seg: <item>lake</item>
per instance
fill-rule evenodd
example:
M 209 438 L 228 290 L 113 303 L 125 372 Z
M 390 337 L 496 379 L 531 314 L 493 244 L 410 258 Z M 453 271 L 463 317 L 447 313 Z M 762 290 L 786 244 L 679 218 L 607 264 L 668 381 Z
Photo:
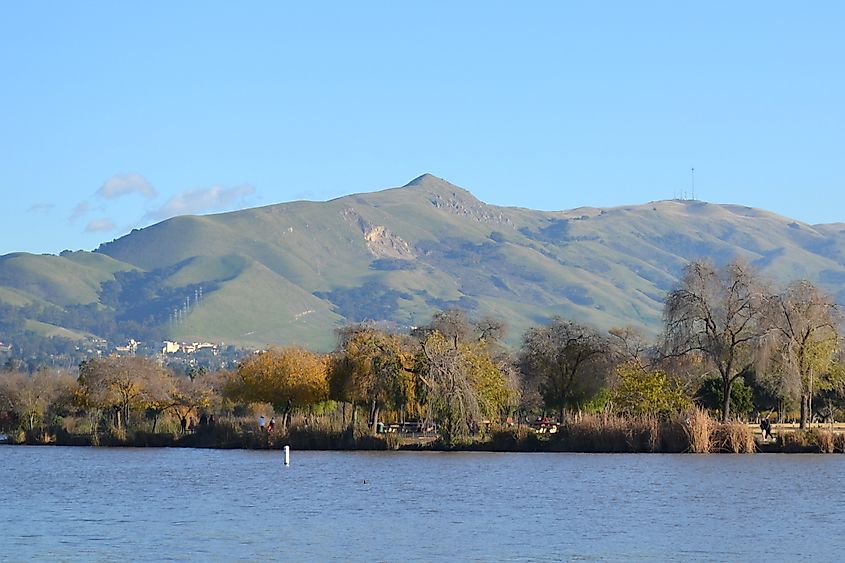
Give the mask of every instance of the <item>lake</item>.
M 291 452 L 291 465 L 285 468 L 281 451 L 0 446 L 0 559 L 9 561 L 150 560 L 428 561 L 693 560 L 734 561 L 795 560 L 833 561 L 842 559 L 845 504 L 845 455 L 656 455 L 400 452 Z

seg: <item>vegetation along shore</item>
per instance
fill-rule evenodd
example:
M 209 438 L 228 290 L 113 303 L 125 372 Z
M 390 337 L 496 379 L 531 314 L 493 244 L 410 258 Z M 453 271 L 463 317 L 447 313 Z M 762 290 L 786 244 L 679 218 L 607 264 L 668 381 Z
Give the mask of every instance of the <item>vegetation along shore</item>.
M 244 357 L 230 369 L 172 372 L 155 358 L 135 355 L 92 357 L 75 368 L 22 371 L 10 363 L 0 375 L 0 437 L 7 443 L 84 445 L 244 448 L 355 449 L 404 449 L 605 452 L 726 452 L 785 451 L 845 452 L 845 435 L 835 421 L 845 419 L 845 368 L 840 343 L 841 314 L 832 298 L 805 280 L 778 289 L 740 260 L 718 267 L 704 260 L 689 263 L 678 285 L 665 297 L 663 333 L 651 340 L 638 328 L 622 327 L 605 332 L 558 317 L 524 331 L 518 351 L 504 345 L 504 322 L 493 318 L 472 318 L 459 308 L 436 313 L 427 325 L 400 332 L 375 323 L 350 325 L 338 330 L 336 351 L 323 355 L 295 346 L 273 348 Z

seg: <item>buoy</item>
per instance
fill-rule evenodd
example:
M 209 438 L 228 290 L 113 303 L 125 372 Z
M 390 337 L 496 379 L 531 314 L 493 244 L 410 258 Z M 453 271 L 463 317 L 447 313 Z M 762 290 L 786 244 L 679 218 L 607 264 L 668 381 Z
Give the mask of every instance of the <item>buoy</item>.
M 289 467 L 290 463 L 290 446 L 286 445 L 285 447 L 284 445 L 284 465 Z

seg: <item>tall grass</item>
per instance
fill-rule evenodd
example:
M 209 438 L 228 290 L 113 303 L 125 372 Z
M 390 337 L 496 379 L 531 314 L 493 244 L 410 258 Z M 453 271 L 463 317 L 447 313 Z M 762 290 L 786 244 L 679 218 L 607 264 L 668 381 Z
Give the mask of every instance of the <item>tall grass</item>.
M 845 451 L 845 435 L 841 434 L 835 434 L 827 430 L 815 428 L 805 431 L 800 431 L 782 432 L 779 437 L 781 449 L 786 452 L 808 452 L 831 453 L 839 451 Z
M 735 422 L 716 425 L 711 446 L 711 451 L 734 453 L 754 453 L 756 450 L 756 445 L 753 433 L 750 427 L 743 423 Z
M 688 440 L 688 451 L 692 453 L 710 453 L 713 446 L 713 431 L 715 424 L 708 414 L 703 409 L 695 408 L 688 412 L 686 416 L 684 429 Z
M 606 414 L 598 415 L 587 414 L 565 426 L 561 431 L 555 445 L 561 450 L 566 451 L 605 453 L 677 453 L 688 450 L 688 442 L 677 418 L 671 418 L 646 415 L 627 417 Z
M 757 450 L 752 429 L 743 423 L 720 424 L 713 420 L 704 410 L 695 409 L 686 413 L 670 416 L 643 415 L 639 416 L 595 415 L 585 415 L 564 426 L 550 445 L 550 450 L 603 453 L 713 453 L 717 452 L 750 453 Z

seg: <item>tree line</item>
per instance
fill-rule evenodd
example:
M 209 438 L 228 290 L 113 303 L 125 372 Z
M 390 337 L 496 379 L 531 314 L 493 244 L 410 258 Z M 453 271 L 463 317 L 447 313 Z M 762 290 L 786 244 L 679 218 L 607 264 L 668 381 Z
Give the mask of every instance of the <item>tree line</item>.
M 470 319 L 464 311 L 452 309 L 436 313 L 428 324 L 400 334 L 362 323 L 338 329 L 336 350 L 329 354 L 318 354 L 297 346 L 271 348 L 243 359 L 234 370 L 206 373 L 201 369 L 178 375 L 149 358 L 115 356 L 85 360 L 74 375 L 62 370 L 44 370 L 33 375 L 14 372 L 0 373 L 0 409 L 29 432 L 72 415 L 85 417 L 93 434 L 106 427 L 118 432 L 145 424 L 155 433 L 162 415 L 177 420 L 210 412 L 249 413 L 248 404 L 269 404 L 285 430 L 295 414 L 313 417 L 338 413 L 350 433 L 363 426 L 375 434 L 383 421 L 419 421 L 436 428 L 442 440 L 451 445 L 487 426 L 532 415 L 554 417 L 563 425 L 577 412 L 602 412 L 623 415 L 666 415 L 681 412 L 697 403 L 718 412 L 724 422 L 753 411 L 798 409 L 802 429 L 818 411 L 813 402 L 822 396 L 828 417 L 841 405 L 845 394 L 845 371 L 840 353 L 841 313 L 831 297 L 804 279 L 779 289 L 740 260 L 718 267 L 707 261 L 690 262 L 677 285 L 666 297 L 662 334 L 651 340 L 638 328 L 622 327 L 605 332 L 559 317 L 525 331 L 519 350 L 509 350 L 503 343 L 505 324 L 494 318 Z

